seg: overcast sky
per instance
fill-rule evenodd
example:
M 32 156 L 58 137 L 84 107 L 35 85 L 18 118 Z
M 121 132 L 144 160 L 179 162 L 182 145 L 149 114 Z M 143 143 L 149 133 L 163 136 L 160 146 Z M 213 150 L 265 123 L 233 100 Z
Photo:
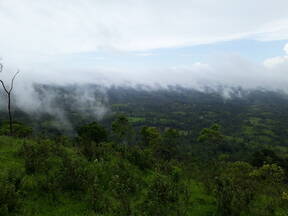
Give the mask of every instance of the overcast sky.
M 249 87 L 256 87 L 260 86 L 276 88 L 285 88 L 288 83 L 288 1 L 283 0 L 152 0 L 18 0 L 0 0 L 0 56 L 8 71 L 18 68 L 22 71 L 19 78 L 37 82 L 74 83 L 113 83 L 180 84 L 188 86 L 206 84 L 220 83 L 230 85 L 241 85 Z

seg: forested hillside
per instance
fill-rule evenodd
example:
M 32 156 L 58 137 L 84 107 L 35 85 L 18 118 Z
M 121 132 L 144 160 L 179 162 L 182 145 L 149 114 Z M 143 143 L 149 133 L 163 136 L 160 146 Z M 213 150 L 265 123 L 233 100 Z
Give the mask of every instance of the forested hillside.
M 174 128 L 178 130 L 183 134 L 189 136 L 196 137 L 202 129 L 216 123 L 220 124 L 225 134 L 244 138 L 249 142 L 256 141 L 262 144 L 267 144 L 286 145 L 288 138 L 287 128 L 288 124 L 288 97 L 285 93 L 263 90 L 226 89 L 213 90 L 208 88 L 202 91 L 180 87 L 160 88 L 150 88 L 143 86 L 137 88 L 129 87 L 106 87 L 94 85 L 74 86 L 61 87 L 63 86 L 36 85 L 35 90 L 33 103 L 39 104 L 38 109 L 24 110 L 20 106 L 16 107 L 14 112 L 15 120 L 20 122 L 24 122 L 32 127 L 34 131 L 40 133 L 74 135 L 77 127 L 89 122 L 93 119 L 99 121 L 108 127 L 111 123 L 116 114 L 124 114 L 135 127 L 140 128 L 143 126 L 154 126 L 162 130 L 166 128 Z M 4 107 L 1 112 L 0 119 L 2 122 L 6 120 L 6 112 Z
M 0 0 L 0 216 L 288 216 L 288 4 L 288 0 L 176 0 Z
M 200 91 L 175 87 L 160 89 L 127 88 L 113 87 L 99 90 L 99 86 L 89 87 L 97 103 L 88 104 L 86 108 L 76 107 L 74 94 L 80 90 L 76 87 L 38 86 L 36 90 L 43 100 L 43 106 L 48 93 L 52 94 L 49 105 L 63 116 L 43 111 L 33 115 L 18 108 L 14 112 L 13 137 L 9 132 L 5 112 L 1 112 L 0 163 L 0 215 L 92 215 L 145 215 L 150 216 L 163 215 L 180 216 L 184 215 L 199 216 L 217 215 L 222 216 L 257 216 L 288 215 L 288 148 L 287 144 L 288 100 L 286 94 L 278 92 L 258 91 L 231 90 L 229 97 L 222 92 L 209 90 Z M 93 105 L 98 113 L 93 112 Z

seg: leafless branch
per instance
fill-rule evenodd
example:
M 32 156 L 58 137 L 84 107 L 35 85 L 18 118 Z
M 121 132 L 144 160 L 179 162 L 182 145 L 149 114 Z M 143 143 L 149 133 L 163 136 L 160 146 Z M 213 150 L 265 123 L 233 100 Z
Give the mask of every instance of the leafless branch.
M 20 72 L 18 69 L 17 71 L 14 75 L 11 81 L 11 84 L 10 88 L 9 93 L 13 90 L 14 82 L 14 81 L 16 77 Z
M 3 81 L 1 80 L 0 79 L 1 85 L 2 83 L 3 88 L 8 95 L 9 91 L 7 90 L 5 85 Z
M 9 91 L 6 87 L 5 84 L 1 79 L 0 81 L 3 87 L 3 88 L 7 94 L 10 94 L 13 89 L 14 85 L 14 81 L 16 77 L 20 72 L 19 69 L 14 75 L 11 81 L 11 85 Z M 1 65 L 0 67 L 0 73 L 1 71 Z M 3 66 L 2 67 L 3 69 Z

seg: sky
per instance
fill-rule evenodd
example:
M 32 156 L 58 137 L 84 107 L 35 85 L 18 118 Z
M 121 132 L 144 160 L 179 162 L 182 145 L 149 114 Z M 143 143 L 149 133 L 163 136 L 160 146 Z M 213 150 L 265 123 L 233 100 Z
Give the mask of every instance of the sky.
M 33 82 L 62 84 L 73 83 L 94 83 L 127 85 L 136 83 L 150 85 L 180 85 L 194 87 L 206 85 L 214 85 L 241 86 L 249 88 L 255 88 L 260 87 L 278 89 L 286 89 L 288 85 L 288 0 L 282 0 L 141 0 L 0 0 L 0 56 L 5 67 L 5 71 L 0 76 L 4 80 L 9 78 L 19 68 L 21 72 L 17 82 Z

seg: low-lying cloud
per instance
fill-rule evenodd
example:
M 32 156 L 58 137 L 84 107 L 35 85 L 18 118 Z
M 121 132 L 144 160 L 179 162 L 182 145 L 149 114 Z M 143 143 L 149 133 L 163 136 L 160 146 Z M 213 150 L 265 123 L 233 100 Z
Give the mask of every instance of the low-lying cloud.
M 65 85 L 70 85 L 96 84 L 106 86 L 116 85 L 123 86 L 130 86 L 145 85 L 153 87 L 164 87 L 170 85 L 179 85 L 184 87 L 201 89 L 206 86 L 240 87 L 252 89 L 258 88 L 262 88 L 270 90 L 288 90 L 288 54 L 286 45 L 284 49 L 287 52 L 286 55 L 269 58 L 262 62 L 255 62 L 237 55 L 224 55 L 211 57 L 210 61 L 193 63 L 185 65 L 180 65 L 173 67 L 165 67 L 158 69 L 133 68 L 129 69 L 115 68 L 105 68 L 97 67 L 89 69 L 60 69 L 52 66 L 43 68 L 43 71 L 22 71 L 16 81 L 15 91 L 19 93 L 31 95 L 33 91 L 30 87 L 35 83 Z M 7 80 L 12 76 L 11 70 L 7 69 L 7 72 L 3 71 L 2 77 Z M 25 97 L 20 96 L 20 100 Z
M 82 85 L 89 84 L 129 86 L 146 85 L 154 88 L 175 85 L 191 88 L 202 89 L 207 86 L 213 88 L 219 86 L 226 88 L 241 87 L 250 89 L 261 88 L 272 90 L 288 90 L 288 44 L 284 47 L 285 55 L 267 59 L 263 62 L 257 62 L 235 55 L 210 56 L 210 60 L 195 63 L 192 59 L 184 65 L 153 67 L 148 68 L 140 65 L 128 67 L 121 67 L 112 64 L 99 66 L 98 62 L 103 56 L 95 56 L 91 64 L 87 66 L 73 56 L 84 58 L 87 53 L 99 53 L 104 52 L 121 54 L 126 53 L 133 53 L 137 56 L 144 58 L 155 55 L 154 51 L 163 48 L 183 47 L 204 44 L 208 44 L 232 40 L 245 39 L 263 41 L 288 39 L 288 19 L 287 12 L 288 0 L 267 1 L 259 0 L 218 0 L 183 0 L 175 1 L 159 0 L 155 1 L 149 0 L 81 0 L 49 0 L 0 0 L 0 54 L 6 67 L 4 72 L 0 74 L 2 79 L 9 81 L 14 72 L 18 68 L 22 71 L 16 81 L 15 92 L 18 105 L 28 112 L 32 110 L 45 110 L 45 112 L 58 112 L 52 102 L 57 96 L 57 91 L 54 95 L 44 94 L 45 105 L 35 93 L 35 83 L 58 85 Z M 105 103 L 95 101 L 94 91 L 81 89 L 73 92 L 75 99 L 76 107 L 80 104 L 87 107 L 97 107 L 95 116 L 101 116 L 106 112 Z

